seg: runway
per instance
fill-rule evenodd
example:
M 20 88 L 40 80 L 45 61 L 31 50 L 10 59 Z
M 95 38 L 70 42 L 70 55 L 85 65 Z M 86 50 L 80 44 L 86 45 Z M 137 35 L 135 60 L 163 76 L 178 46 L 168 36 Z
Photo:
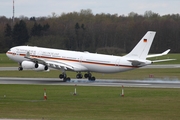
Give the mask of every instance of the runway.
M 44 85 L 70 85 L 87 86 L 102 86 L 121 87 L 122 85 L 125 87 L 141 87 L 158 88 L 180 88 L 180 81 L 178 80 L 163 80 L 155 79 L 137 80 L 105 80 L 101 79 L 94 81 L 96 82 L 91 82 L 87 80 L 83 79 L 79 80 L 80 79 L 74 79 L 69 82 L 62 82 L 60 79 L 56 78 L 18 78 L 4 77 L 0 77 L 0 84 L 27 84 Z

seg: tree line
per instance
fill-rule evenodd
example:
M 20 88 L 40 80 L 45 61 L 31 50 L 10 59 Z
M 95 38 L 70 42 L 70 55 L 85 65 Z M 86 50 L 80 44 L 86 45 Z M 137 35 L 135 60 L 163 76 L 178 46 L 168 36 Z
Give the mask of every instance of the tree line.
M 180 53 L 180 15 L 178 14 L 165 15 L 161 16 L 157 13 L 150 11 L 146 11 L 143 16 L 133 12 L 128 14 L 128 16 L 113 14 L 105 14 L 103 13 L 94 15 L 90 9 L 86 10 L 82 10 L 79 12 L 63 13 L 60 15 L 55 14 L 57 13 L 52 13 L 52 15 L 47 17 L 37 17 L 39 18 L 32 17 L 30 18 L 22 16 L 18 18 L 16 18 L 12 24 L 12 19 L 1 16 L 0 19 L 0 53 L 6 52 L 10 48 L 14 46 L 23 45 L 29 45 L 62 49 L 81 51 L 85 51 L 118 55 L 124 53 L 129 53 L 132 49 L 143 36 L 147 31 L 156 31 L 156 35 L 150 51 L 152 53 L 162 52 L 170 48 L 172 53 Z

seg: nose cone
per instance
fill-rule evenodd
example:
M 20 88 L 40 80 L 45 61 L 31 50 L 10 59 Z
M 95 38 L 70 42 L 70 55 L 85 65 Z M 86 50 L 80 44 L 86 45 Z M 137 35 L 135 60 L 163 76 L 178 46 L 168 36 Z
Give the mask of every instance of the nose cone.
M 11 50 L 10 50 L 6 52 L 6 56 L 11 59 L 12 59 L 12 54 L 13 54 Z

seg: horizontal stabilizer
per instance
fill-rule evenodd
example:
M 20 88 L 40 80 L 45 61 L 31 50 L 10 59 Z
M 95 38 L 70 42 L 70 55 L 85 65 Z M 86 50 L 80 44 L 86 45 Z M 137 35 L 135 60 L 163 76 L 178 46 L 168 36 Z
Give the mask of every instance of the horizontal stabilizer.
M 164 59 L 162 60 L 158 60 L 152 61 L 154 63 L 158 62 L 162 62 L 175 60 L 177 59 Z
M 158 54 L 148 55 L 147 58 L 156 57 L 166 55 L 170 52 L 170 49 L 169 49 L 164 52 L 160 54 Z

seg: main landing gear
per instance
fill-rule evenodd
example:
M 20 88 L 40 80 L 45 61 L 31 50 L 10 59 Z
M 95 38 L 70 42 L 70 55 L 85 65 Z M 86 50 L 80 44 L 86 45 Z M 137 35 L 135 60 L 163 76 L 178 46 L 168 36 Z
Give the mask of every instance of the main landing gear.
M 69 76 L 68 78 L 65 72 L 64 72 L 58 76 L 60 77 L 58 78 L 63 79 L 64 82 L 72 80 L 71 79 Z M 89 71 L 88 73 L 84 74 L 84 78 L 88 78 L 89 81 L 94 81 L 97 79 L 93 76 L 92 75 Z M 83 77 L 83 76 L 79 71 L 76 76 L 77 79 L 82 79 Z
M 89 81 L 95 81 L 97 79 L 93 76 L 91 76 L 93 75 L 89 72 L 83 75 L 85 76 L 83 77 L 88 78 Z
M 71 79 L 69 76 L 68 78 L 65 72 L 59 75 L 60 80 L 61 79 L 63 79 L 63 82 L 70 81 Z

